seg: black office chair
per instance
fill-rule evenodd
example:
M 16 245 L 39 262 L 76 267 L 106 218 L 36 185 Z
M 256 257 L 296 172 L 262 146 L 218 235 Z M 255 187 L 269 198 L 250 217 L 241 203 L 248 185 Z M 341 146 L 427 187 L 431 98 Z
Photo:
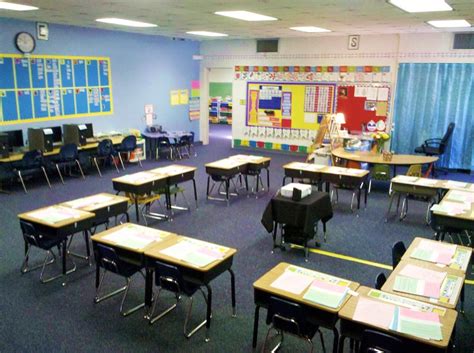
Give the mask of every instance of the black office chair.
M 325 347 L 323 337 L 318 325 L 309 322 L 304 308 L 298 304 L 276 297 L 270 297 L 266 320 L 267 324 L 272 324 L 267 333 L 263 346 L 262 352 L 265 352 L 265 348 L 272 329 L 275 329 L 281 337 L 280 341 L 275 348 L 272 349 L 272 352 L 278 351 L 283 341 L 283 333 L 285 332 L 303 339 L 310 344 L 311 349 L 310 352 L 313 352 L 313 344 L 312 339 L 317 332 L 319 332 L 323 350 L 325 352 Z
M 199 285 L 185 280 L 181 272 L 176 266 L 158 261 L 154 261 L 155 269 L 155 283 L 159 288 L 158 293 L 154 299 L 153 307 L 149 316 L 149 321 L 150 325 L 154 323 L 176 308 L 182 294 L 186 295 L 189 299 L 189 307 L 184 325 L 184 334 L 186 338 L 190 338 L 195 333 L 206 324 L 207 320 L 203 321 L 190 331 L 188 331 L 187 326 L 190 319 L 193 303 L 193 295 L 199 290 L 202 294 L 206 304 L 208 299 L 201 286 Z M 176 303 L 166 309 L 154 317 L 153 316 L 162 289 L 173 293 L 176 299 Z M 209 341 L 209 337 L 206 329 L 206 341 Z
M 71 168 L 77 166 L 84 180 L 85 178 L 79 159 L 79 155 L 77 145 L 73 143 L 69 143 L 71 144 L 66 144 L 61 147 L 60 152 L 58 158 L 54 159 L 53 162 L 59 175 L 62 182 L 64 185 L 64 180 L 60 169 L 64 169 L 65 172 L 68 168 L 71 175 Z
M 425 140 L 421 146 L 415 148 L 415 153 L 422 153 L 428 156 L 440 156 L 444 154 L 448 145 L 454 129 L 456 124 L 452 122 L 448 126 L 447 130 L 442 138 L 433 138 Z M 434 166 L 433 168 L 433 176 L 435 173 Z
M 119 159 L 123 169 L 124 171 L 125 169 L 123 161 L 121 154 L 124 153 L 131 154 L 129 153 L 134 152 L 137 147 L 137 140 L 136 136 L 133 135 L 129 135 L 124 138 L 121 143 L 116 149 L 116 151 L 118 154 Z M 138 161 L 140 166 L 142 167 L 142 164 L 140 158 L 137 158 Z
M 103 162 L 104 166 L 107 161 L 111 161 L 114 165 L 116 169 L 117 173 L 119 173 L 119 171 L 115 158 L 113 158 L 117 156 L 117 152 L 114 149 L 112 141 L 109 139 L 103 139 L 98 145 L 97 149 L 97 153 L 93 156 L 93 160 L 98 172 L 100 177 L 102 177 L 102 175 L 98 164 L 98 160 Z
M 364 330 L 362 338 L 361 346 L 359 352 L 362 353 L 402 353 L 406 352 L 403 343 L 399 338 L 383 333 L 377 331 L 369 330 Z
M 156 155 L 159 157 L 161 153 L 166 153 L 168 154 L 167 158 L 172 160 L 173 159 L 174 145 L 169 141 L 171 140 L 167 137 L 163 136 L 157 139 L 156 148 L 157 148 Z
M 381 290 L 382 287 L 385 283 L 387 279 L 384 273 L 382 272 L 380 272 L 376 277 L 374 287 L 379 290 Z
M 255 197 L 258 198 L 259 188 L 260 184 L 261 186 L 260 191 L 265 191 L 265 189 L 262 178 L 261 177 L 261 172 L 263 167 L 260 165 L 255 165 L 249 164 L 245 171 L 242 172 L 242 175 L 244 175 L 246 187 L 246 188 L 248 192 L 249 186 L 248 177 L 251 176 L 254 178 L 255 182 Z M 254 193 L 254 189 L 252 185 L 251 189 L 251 193 Z
M 38 232 L 35 226 L 31 223 L 21 220 L 20 219 L 20 224 L 25 244 L 25 257 L 21 267 L 21 273 L 24 274 L 37 269 L 41 268 L 40 279 L 41 283 L 48 283 L 62 276 L 62 272 L 52 277 L 44 278 L 45 267 L 55 262 L 56 257 L 52 251 L 52 248 L 57 247 L 59 254 L 61 242 L 65 239 L 60 237 L 51 237 L 53 238 L 46 237 Z M 42 264 L 30 268 L 28 263 L 32 246 L 46 251 L 46 255 Z M 76 268 L 76 266 L 73 261 L 73 268 L 67 271 L 67 274 L 74 272 Z
M 393 268 L 395 268 L 401 260 L 401 259 L 406 251 L 406 248 L 403 242 L 402 241 L 398 241 L 392 245 L 392 262 Z
M 24 181 L 24 177 L 28 176 L 32 176 L 42 172 L 47 182 L 50 189 L 51 189 L 51 185 L 44 165 L 43 156 L 42 152 L 39 150 L 33 150 L 25 153 L 22 160 L 14 164 L 14 172 L 19 179 L 26 194 L 27 190 Z
M 120 313 L 124 316 L 129 315 L 144 307 L 144 302 L 124 312 L 124 305 L 130 286 L 132 276 L 138 272 L 145 278 L 141 270 L 143 266 L 134 265 L 122 260 L 116 253 L 113 248 L 97 243 L 95 246 L 94 251 L 97 263 L 104 270 L 101 277 L 98 285 L 96 289 L 96 295 L 94 299 L 94 303 L 98 303 L 102 301 L 110 298 L 124 291 L 120 307 Z M 111 272 L 126 278 L 126 285 L 116 290 L 102 296 L 100 296 L 100 292 L 105 276 L 106 272 Z

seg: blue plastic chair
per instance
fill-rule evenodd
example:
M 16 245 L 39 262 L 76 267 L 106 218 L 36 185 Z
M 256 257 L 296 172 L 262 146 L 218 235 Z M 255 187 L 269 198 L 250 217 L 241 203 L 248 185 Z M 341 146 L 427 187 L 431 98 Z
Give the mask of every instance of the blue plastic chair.
M 125 137 L 122 141 L 120 145 L 116 150 L 117 153 L 122 167 L 124 171 L 125 169 L 123 161 L 121 154 L 125 153 L 129 154 L 135 150 L 137 146 L 137 140 L 136 136 L 132 135 L 130 135 Z M 137 158 L 140 166 L 142 167 L 142 164 L 140 158 Z
M 118 167 L 114 157 L 116 157 L 117 153 L 114 149 L 112 141 L 109 139 L 103 139 L 98 145 L 96 154 L 93 156 L 93 160 L 98 172 L 100 177 L 102 177 L 102 175 L 98 164 L 98 160 L 103 161 L 104 165 L 108 160 L 112 161 L 116 169 L 117 173 L 119 173 Z
M 403 242 L 401 241 L 397 241 L 399 242 L 394 243 L 392 247 L 392 262 L 393 268 L 395 268 L 401 260 L 401 259 L 406 251 L 406 248 Z
M 361 347 L 359 351 L 361 353 L 403 353 L 408 351 L 404 347 L 403 342 L 399 338 L 383 333 L 377 331 L 369 330 L 364 330 L 363 334 L 362 339 Z
M 79 159 L 79 154 L 78 149 L 76 144 L 70 143 L 65 145 L 61 147 L 59 155 L 54 161 L 55 166 L 58 173 L 63 184 L 64 184 L 64 180 L 61 171 L 62 168 L 71 170 L 72 167 L 77 166 L 84 180 L 85 178 Z
M 17 162 L 14 166 L 13 172 L 18 176 L 26 194 L 27 190 L 24 181 L 24 177 L 29 176 L 35 175 L 42 172 L 47 182 L 50 189 L 51 189 L 51 185 L 47 174 L 45 169 L 42 152 L 39 150 L 33 150 L 25 153 L 21 161 Z

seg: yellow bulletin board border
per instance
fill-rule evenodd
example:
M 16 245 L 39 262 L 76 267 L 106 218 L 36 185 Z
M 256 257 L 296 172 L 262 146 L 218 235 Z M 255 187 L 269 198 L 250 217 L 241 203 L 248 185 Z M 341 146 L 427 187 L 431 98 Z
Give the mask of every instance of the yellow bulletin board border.
M 336 103 L 337 83 L 333 82 L 285 82 L 273 81 L 269 82 L 254 81 L 247 82 L 246 103 L 246 126 L 261 126 L 288 129 L 316 129 L 319 125 L 319 117 L 329 113 L 334 113 L 336 108 Z M 323 111 L 311 110 L 306 112 L 306 91 L 308 87 L 321 88 L 328 88 L 329 95 L 325 98 L 327 105 L 327 109 Z M 256 103 L 260 101 L 260 92 L 262 86 L 275 87 L 281 87 L 280 109 L 268 109 L 262 108 Z M 266 113 L 270 110 L 274 115 L 263 117 L 261 113 L 262 109 Z M 284 99 L 286 104 L 291 105 L 284 107 Z M 261 123 L 260 120 L 265 120 L 265 123 Z M 290 126 L 286 126 L 290 120 Z M 283 114 L 286 109 L 286 115 Z
M 0 58 L 25 59 L 58 59 L 81 60 L 86 60 L 107 61 L 108 75 L 108 86 L 90 86 L 58 87 L 52 88 L 48 87 L 40 89 L 58 89 L 61 90 L 82 88 L 86 89 L 93 88 L 109 88 L 110 106 L 110 111 L 102 112 L 87 113 L 63 115 L 51 117 L 24 119 L 20 119 L 8 121 L 0 121 L 0 126 L 4 126 L 36 122 L 52 121 L 77 118 L 101 116 L 105 116 L 114 114 L 114 104 L 112 78 L 111 62 L 110 57 L 94 56 L 82 56 L 60 55 L 32 55 L 10 54 L 4 54 L 0 53 Z M 39 88 L 16 88 L 12 89 L 0 89 L 0 91 L 31 91 L 38 90 Z M 14 85 L 17 87 L 16 74 L 14 74 Z M 17 101 L 17 111 L 19 111 L 18 100 Z M 30 72 L 30 79 L 31 77 L 31 70 Z

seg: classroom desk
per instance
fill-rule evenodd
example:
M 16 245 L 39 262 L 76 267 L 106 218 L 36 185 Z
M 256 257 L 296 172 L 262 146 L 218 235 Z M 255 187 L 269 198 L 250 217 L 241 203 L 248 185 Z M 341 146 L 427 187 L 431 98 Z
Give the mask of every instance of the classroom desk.
M 235 155 L 228 158 L 235 160 L 243 161 L 247 161 L 247 169 L 243 172 L 245 176 L 246 189 L 248 190 L 248 184 L 247 175 L 254 175 L 259 176 L 262 169 L 266 169 L 267 185 L 267 192 L 270 187 L 270 182 L 269 169 L 271 158 L 269 157 L 265 157 L 250 155 L 244 155 L 238 154 L 240 155 Z M 259 183 L 257 181 L 256 188 L 256 192 L 258 195 L 258 187 Z
M 319 277 L 326 277 L 349 283 L 350 290 L 354 291 L 359 287 L 359 283 L 335 277 L 282 262 L 277 265 L 254 282 L 253 286 L 254 290 L 254 298 L 255 306 L 253 337 L 252 345 L 254 349 L 257 346 L 259 318 L 259 311 L 261 307 L 268 308 L 269 301 L 271 296 L 282 298 L 294 302 L 303 306 L 307 311 L 308 318 L 317 325 L 332 330 L 334 334 L 333 352 L 337 352 L 339 337 L 339 332 L 336 326 L 338 319 L 338 313 L 344 305 L 349 299 L 350 295 L 347 295 L 339 307 L 334 309 L 326 306 L 321 305 L 303 298 L 305 291 L 300 294 L 295 294 L 270 286 L 290 266 L 306 271 L 311 275 Z
M 265 209 L 261 221 L 265 228 L 269 233 L 273 232 L 273 248 L 277 247 L 276 239 L 278 224 L 283 224 L 297 228 L 306 236 L 304 239 L 295 239 L 296 243 L 302 242 L 305 250 L 306 260 L 308 255 L 307 241 L 313 239 L 315 235 L 314 227 L 320 219 L 323 223 L 324 241 L 326 241 L 326 223 L 332 218 L 333 214 L 331 202 L 328 194 L 324 192 L 319 192 L 313 191 L 312 194 L 299 201 L 294 201 L 290 198 L 277 194 L 270 200 Z M 286 242 L 292 243 L 291 237 L 285 237 Z
M 67 245 L 67 237 L 78 232 L 87 232 L 90 227 L 91 227 L 93 218 L 95 217 L 94 213 L 57 205 L 38 209 L 24 213 L 18 214 L 18 219 L 33 223 L 39 233 L 45 236 L 54 238 L 59 237 L 64 239 L 62 245 L 62 263 L 63 285 L 67 284 L 65 277 L 67 273 L 66 267 Z M 47 217 L 55 217 L 55 215 L 60 215 L 62 219 L 55 220 L 54 218 L 48 221 Z M 26 250 L 26 243 L 25 245 L 25 252 Z
M 89 142 L 84 145 L 78 147 L 78 151 L 88 151 L 97 148 L 100 140 L 105 139 L 111 139 L 113 144 L 116 145 L 120 144 L 125 136 L 113 136 L 111 137 L 106 137 Z M 8 157 L 0 158 L 0 163 L 10 163 L 19 161 L 23 158 L 24 152 L 18 153 L 13 153 Z M 43 157 L 50 157 L 58 155 L 60 152 L 60 146 L 55 146 L 52 151 L 47 152 L 43 152 Z
M 191 132 L 179 131 L 153 132 L 145 131 L 140 134 L 145 138 L 146 146 L 146 150 L 148 151 L 150 158 L 158 159 L 158 154 L 157 152 L 158 148 L 157 143 L 158 145 L 158 139 L 162 137 L 166 137 L 171 140 L 172 138 L 175 144 L 179 139 L 184 136 L 192 136 Z M 173 143 L 172 141 L 169 142 Z
M 436 230 L 436 239 L 443 240 L 447 232 L 451 232 L 474 231 L 474 189 L 470 187 L 473 191 L 449 190 L 438 205 L 434 205 L 431 209 L 432 228 Z M 456 207 L 460 210 L 452 211 L 452 206 Z
M 460 298 L 464 283 L 465 276 L 462 272 L 448 268 L 440 268 L 434 264 L 422 261 L 413 261 L 411 259 L 402 260 L 391 273 L 387 280 L 383 286 L 382 291 L 399 295 L 420 301 L 433 304 L 450 309 L 455 309 Z M 443 272 L 447 273 L 447 277 L 452 278 L 453 282 L 453 286 L 450 293 L 445 296 L 443 294 L 443 287 L 449 287 L 449 284 L 446 284 L 447 280 L 444 281 L 440 290 L 440 299 L 435 299 L 424 296 L 395 291 L 393 289 L 396 277 L 404 267 L 409 264 L 414 265 L 426 269 L 438 272 Z
M 235 298 L 235 275 L 231 268 L 234 256 L 237 251 L 236 249 L 224 247 L 226 249 L 225 254 L 222 258 L 210 263 L 204 267 L 197 267 L 191 264 L 163 253 L 161 251 L 175 245 L 181 241 L 185 240 L 198 241 L 191 238 L 177 235 L 145 249 L 146 265 L 146 276 L 145 305 L 149 312 L 152 304 L 154 283 L 153 278 L 155 269 L 154 261 L 157 260 L 177 266 L 185 280 L 206 287 L 208 292 L 207 299 L 206 324 L 206 341 L 210 340 L 208 335 L 210 327 L 212 314 L 212 291 L 210 282 L 226 271 L 230 273 L 231 281 L 231 295 L 233 314 L 234 317 L 236 305 Z M 207 243 L 216 246 L 220 246 L 215 244 Z M 207 242 L 197 241 L 203 243 Z
M 360 342 L 364 329 L 370 329 L 390 334 L 402 339 L 403 343 L 407 345 L 406 352 L 426 353 L 439 352 L 449 352 L 450 346 L 450 341 L 453 334 L 458 313 L 455 310 L 447 309 L 417 301 L 403 296 L 385 293 L 380 291 L 363 286 L 357 289 L 358 296 L 352 296 L 339 312 L 341 334 L 339 342 L 339 353 L 343 352 L 345 338 L 351 338 Z M 395 302 L 399 303 L 403 306 L 413 307 L 440 313 L 444 313 L 443 317 L 440 314 L 441 329 L 443 338 L 441 341 L 429 340 L 389 330 L 385 327 L 377 326 L 367 323 L 353 320 L 354 313 L 357 306 L 358 301 L 360 297 L 368 298 L 372 300 L 387 302 Z
M 287 178 L 291 178 L 291 182 L 294 182 L 294 178 L 301 179 L 310 179 L 311 183 L 317 184 L 320 192 L 322 189 L 322 172 L 327 166 L 318 164 L 297 162 L 290 162 L 290 163 L 283 165 L 284 171 L 285 176 L 283 178 L 282 185 L 284 186 Z
M 394 175 L 396 175 L 396 166 L 406 166 L 418 164 L 431 164 L 435 163 L 438 159 L 438 157 L 434 156 L 408 155 L 404 154 L 393 154 L 391 161 L 385 161 L 382 154 L 370 151 L 366 151 L 350 152 L 346 151 L 342 146 L 331 151 L 333 156 L 346 160 L 354 161 L 362 163 L 377 164 L 385 164 L 393 166 L 394 170 Z
M 410 260 L 413 264 L 418 265 L 421 263 L 425 263 L 427 261 L 420 260 L 412 257 L 413 252 L 419 247 L 420 243 L 424 242 L 431 243 L 436 246 L 442 245 L 451 246 L 456 246 L 456 250 L 452 260 L 454 260 L 448 267 L 454 271 L 458 271 L 462 274 L 466 274 L 468 265 L 469 265 L 472 254 L 472 248 L 453 244 L 445 243 L 441 243 L 437 241 L 420 237 L 416 237 L 410 245 L 402 257 L 402 260 Z
M 207 185 L 207 199 L 221 201 L 226 201 L 229 206 L 229 195 L 236 196 L 229 193 L 230 183 L 233 178 L 239 174 L 245 174 L 250 166 L 253 168 L 265 168 L 267 171 L 267 183 L 269 188 L 269 172 L 268 168 L 271 158 L 268 157 L 236 155 L 238 156 L 233 156 L 210 163 L 205 164 L 206 172 L 208 174 Z M 211 178 L 216 182 L 221 182 L 225 184 L 225 199 L 216 197 L 209 196 L 214 187 L 213 185 L 210 191 L 210 182 Z M 221 193 L 219 189 L 217 193 Z

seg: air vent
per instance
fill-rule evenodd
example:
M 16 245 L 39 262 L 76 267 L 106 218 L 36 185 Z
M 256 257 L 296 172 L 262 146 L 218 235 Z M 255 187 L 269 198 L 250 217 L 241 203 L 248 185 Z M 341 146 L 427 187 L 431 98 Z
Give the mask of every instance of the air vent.
M 474 49 L 474 33 L 458 33 L 454 35 L 454 38 L 453 49 Z
M 257 53 L 269 53 L 278 52 L 278 39 L 267 39 L 263 40 L 257 40 Z

